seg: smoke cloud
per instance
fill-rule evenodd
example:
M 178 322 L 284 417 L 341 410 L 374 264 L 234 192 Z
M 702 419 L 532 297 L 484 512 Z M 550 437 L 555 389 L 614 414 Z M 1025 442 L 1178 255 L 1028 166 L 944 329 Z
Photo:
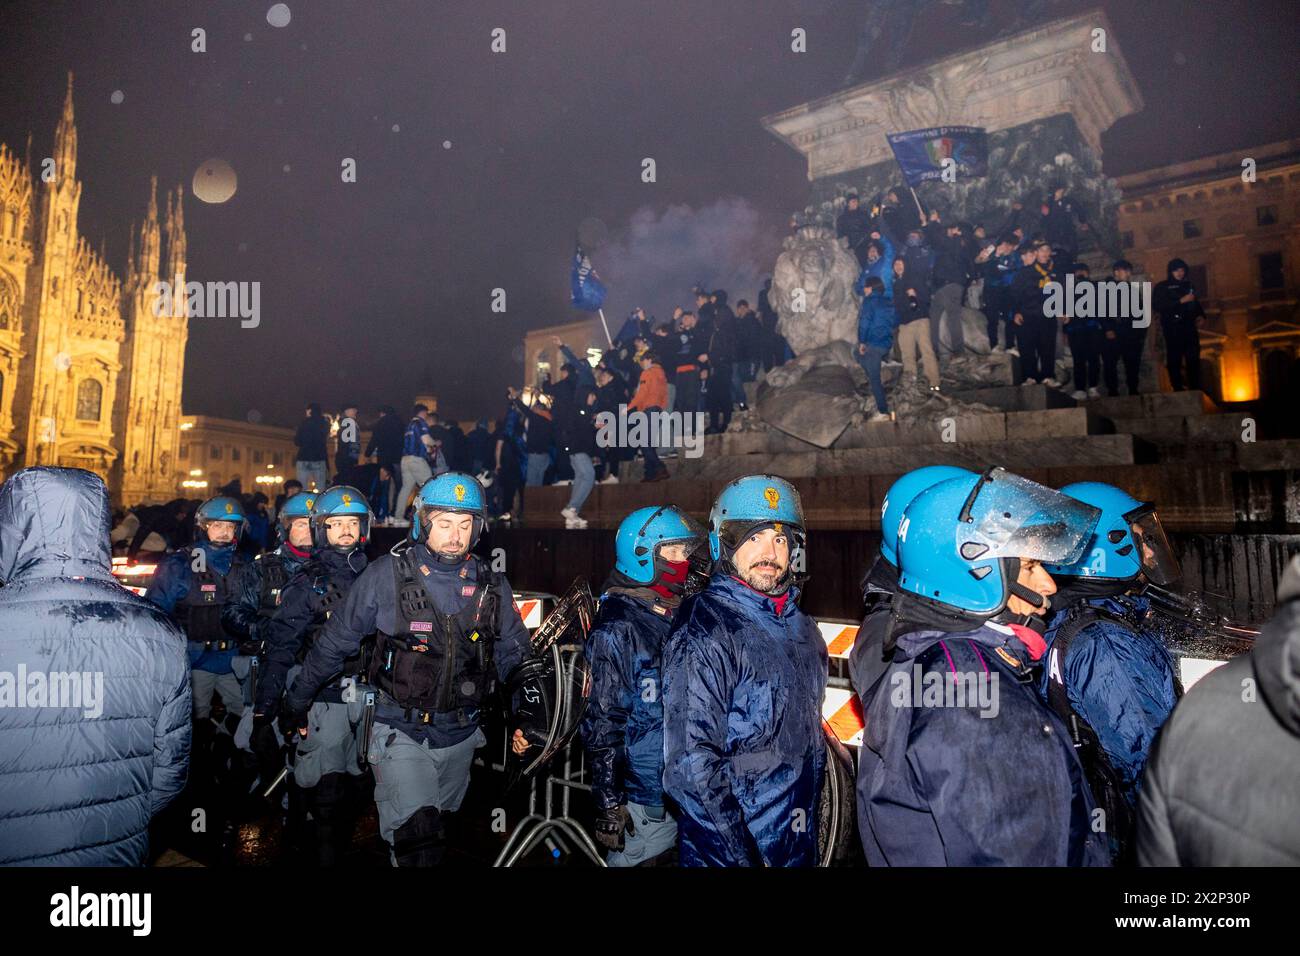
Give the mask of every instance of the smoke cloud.
M 699 282 L 710 290 L 725 289 L 731 306 L 740 298 L 746 298 L 755 308 L 757 295 L 780 253 L 780 237 L 761 225 L 759 212 L 744 199 L 727 198 L 697 210 L 685 205 L 670 206 L 660 214 L 646 206 L 632 214 L 626 230 L 610 243 L 592 253 L 595 267 L 610 289 L 605 312 L 612 319 L 625 316 L 638 305 L 662 322 L 670 319 L 674 305 L 694 310 L 695 301 L 689 290 Z

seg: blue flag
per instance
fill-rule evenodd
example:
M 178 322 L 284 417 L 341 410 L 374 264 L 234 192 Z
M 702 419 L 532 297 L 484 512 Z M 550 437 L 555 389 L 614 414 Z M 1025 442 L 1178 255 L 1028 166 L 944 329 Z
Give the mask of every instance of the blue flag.
M 571 293 L 573 307 L 594 313 L 602 308 L 607 290 L 592 267 L 590 259 L 583 251 L 581 246 L 577 246 L 573 261 L 571 276 Z
M 986 130 L 978 127 L 964 126 L 944 126 L 890 134 L 886 137 L 908 185 L 913 188 L 923 182 L 941 179 L 945 159 L 953 159 L 958 175 L 964 177 L 984 177 L 988 171 L 988 154 Z

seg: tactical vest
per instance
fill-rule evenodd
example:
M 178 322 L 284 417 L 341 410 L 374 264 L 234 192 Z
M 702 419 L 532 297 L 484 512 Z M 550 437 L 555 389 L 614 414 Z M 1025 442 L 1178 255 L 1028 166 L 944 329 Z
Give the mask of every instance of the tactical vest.
M 493 653 L 499 630 L 500 578 L 477 558 L 477 597 L 455 614 L 442 614 L 432 604 L 417 567 L 413 548 L 408 548 L 394 555 L 393 569 L 397 598 L 396 616 L 393 633 L 378 632 L 368 671 L 371 683 L 391 697 L 400 706 L 427 715 L 479 708 L 493 689 L 495 680 Z
M 281 594 L 290 577 L 282 556 L 272 553 L 260 555 L 256 558 L 260 572 L 260 588 L 258 602 L 258 616 L 264 619 L 273 616 L 281 602 Z
M 311 606 L 312 610 L 312 621 L 304 637 L 298 653 L 299 662 L 303 661 L 314 642 L 316 636 L 326 623 L 332 613 L 340 607 L 346 595 L 346 588 L 340 588 L 335 578 L 327 573 L 323 566 L 313 561 L 304 566 L 299 573 L 310 579 L 312 592 Z M 355 667 L 350 665 L 354 658 L 345 664 L 343 673 L 350 675 L 355 673 Z
M 222 606 L 235 598 L 232 591 L 243 564 L 236 555 L 228 573 L 223 575 L 208 566 L 201 572 L 190 571 L 191 580 L 188 592 L 175 606 L 175 614 L 178 624 L 185 632 L 189 641 L 204 643 L 208 650 L 223 651 L 232 649 L 236 642 L 224 629 L 221 622 Z
M 1072 642 L 1085 627 L 1099 621 L 1111 621 L 1132 630 L 1132 623 L 1108 611 L 1084 603 L 1073 608 L 1057 632 L 1048 653 L 1048 703 L 1070 731 L 1072 740 L 1097 807 L 1105 812 L 1105 831 L 1108 835 L 1113 862 L 1117 864 L 1131 863 L 1136 817 L 1126 798 L 1121 777 L 1110 761 L 1095 731 L 1070 703 L 1064 677 L 1067 655 Z

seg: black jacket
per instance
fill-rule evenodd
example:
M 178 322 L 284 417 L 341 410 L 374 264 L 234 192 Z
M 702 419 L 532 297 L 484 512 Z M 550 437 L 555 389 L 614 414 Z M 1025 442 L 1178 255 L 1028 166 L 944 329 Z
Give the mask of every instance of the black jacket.
M 970 261 L 966 253 L 966 249 L 960 237 L 951 237 L 946 235 L 946 228 L 942 223 L 930 222 L 926 228 L 927 242 L 934 254 L 932 269 L 932 287 L 937 290 L 948 284 L 958 284 L 964 286 L 967 280 Z
M 1198 318 L 1204 316 L 1204 311 L 1197 297 L 1190 302 L 1184 303 L 1179 300 L 1189 293 L 1195 295 L 1195 291 L 1190 280 L 1190 271 L 1183 259 L 1171 259 L 1167 268 L 1167 279 L 1154 287 L 1152 294 L 1152 310 L 1159 313 L 1162 326 L 1179 325 L 1194 322 Z M 1181 281 L 1173 279 L 1173 272 L 1180 267 L 1186 273 Z
M 534 404 L 527 411 L 526 451 L 530 454 L 549 454 L 554 438 L 554 423 L 551 411 Z
M 1016 275 L 1011 287 L 1012 309 L 1024 315 L 1026 321 L 1043 317 L 1044 295 L 1043 286 L 1048 282 L 1061 282 L 1062 280 L 1054 261 L 1049 261 L 1048 265 L 1040 267 L 1036 262 L 1022 268 Z
M 329 423 L 323 415 L 306 416 L 298 427 L 295 437 L 298 461 L 328 461 L 327 444 L 329 434 Z
M 860 207 L 855 212 L 847 209 L 838 216 L 836 223 L 837 236 L 847 238 L 850 250 L 857 253 L 860 247 L 865 245 L 873 228 L 872 218 L 867 211 Z
M 1283 578 L 1278 610 L 1257 641 L 1251 654 L 1239 656 L 1201 679 L 1175 708 L 1156 741 L 1147 764 L 1138 803 L 1137 860 L 1143 866 L 1300 866 L 1300 666 L 1300 559 L 1293 559 Z
M 369 442 L 366 447 L 365 454 L 371 456 L 378 454 L 382 463 L 395 464 L 401 460 L 405 425 L 396 414 L 384 413 L 375 425 Z

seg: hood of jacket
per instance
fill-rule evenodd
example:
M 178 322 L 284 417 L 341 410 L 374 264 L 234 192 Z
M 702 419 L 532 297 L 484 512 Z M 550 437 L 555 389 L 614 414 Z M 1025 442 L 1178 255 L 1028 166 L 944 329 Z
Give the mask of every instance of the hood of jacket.
M 1273 618 L 1258 637 L 1252 652 L 1253 662 L 1262 695 L 1268 706 L 1280 723 L 1293 735 L 1300 736 L 1300 555 L 1292 559 L 1283 575 L 1278 594 L 1279 606 Z
M 11 583 L 24 577 L 110 576 L 111 559 L 109 539 L 111 516 L 108 492 L 102 480 L 91 472 L 75 468 L 32 467 L 19 472 L 0 487 L 0 581 Z
M 1170 281 L 1174 279 L 1173 273 L 1178 269 L 1183 269 L 1185 273 L 1184 280 L 1189 277 L 1190 271 L 1185 261 L 1180 258 L 1174 258 L 1169 261 L 1167 267 L 1167 277 Z

